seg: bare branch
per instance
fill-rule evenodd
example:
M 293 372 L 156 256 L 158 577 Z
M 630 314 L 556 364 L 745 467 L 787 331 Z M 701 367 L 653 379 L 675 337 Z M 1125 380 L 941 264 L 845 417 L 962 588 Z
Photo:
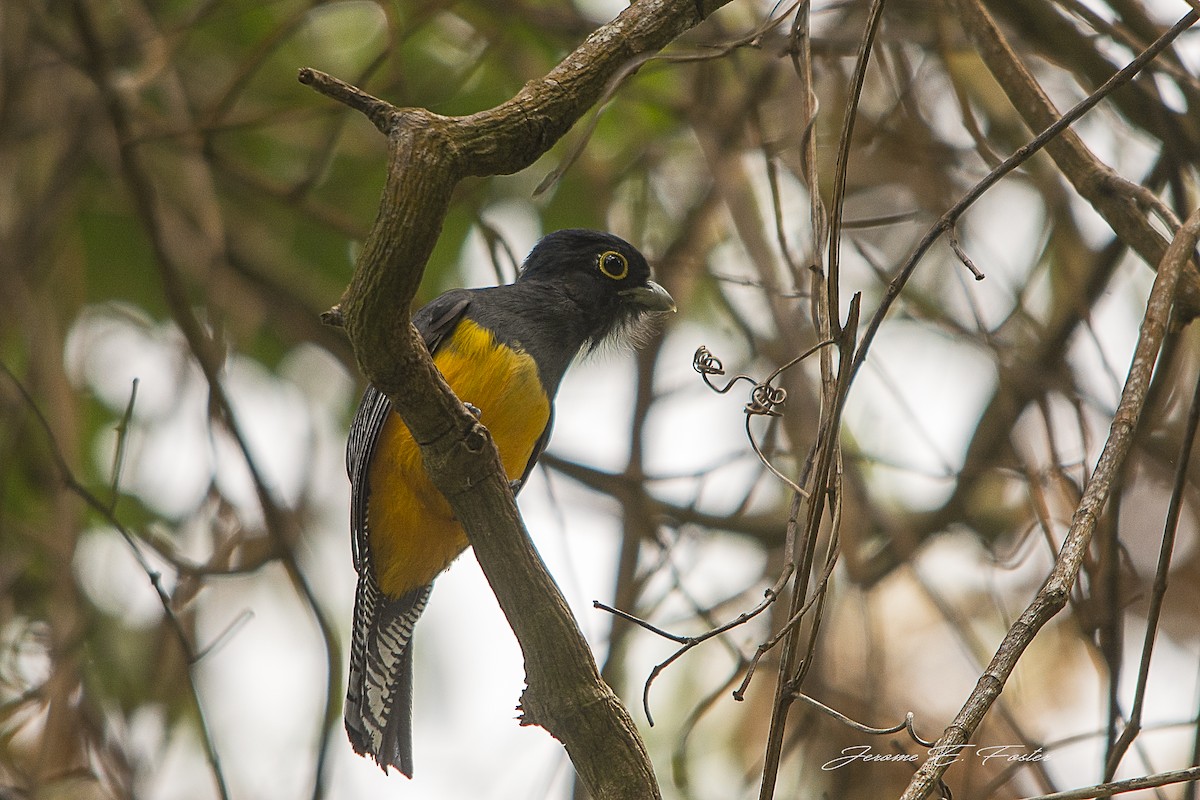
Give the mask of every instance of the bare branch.
M 1090 800 L 1094 798 L 1108 797 L 1112 795 L 1194 781 L 1200 778 L 1200 766 L 1186 769 L 1167 772 L 1119 781 L 1100 784 L 1082 788 L 1058 792 L 1027 798 L 1027 800 Z
M 1065 606 L 1114 479 L 1129 452 L 1172 307 L 1180 276 L 1192 259 L 1200 233 L 1200 210 L 1193 214 L 1175 236 L 1160 263 L 1149 299 L 1134 355 L 1111 430 L 1093 474 L 1076 509 L 1053 571 L 1028 607 L 1012 625 L 976 687 L 937 745 L 942 748 L 952 748 L 967 743 L 1004 687 L 1016 664 L 1039 630 Z M 933 789 L 949 765 L 932 757 L 921 766 L 901 800 L 924 800 Z

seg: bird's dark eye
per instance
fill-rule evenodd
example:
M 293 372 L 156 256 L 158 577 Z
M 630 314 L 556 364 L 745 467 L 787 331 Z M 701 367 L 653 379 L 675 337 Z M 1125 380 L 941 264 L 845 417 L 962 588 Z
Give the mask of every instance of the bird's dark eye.
M 606 251 L 600 255 L 598 263 L 600 271 L 607 277 L 614 280 L 623 280 L 628 274 L 629 268 L 628 261 L 625 256 L 618 252 L 614 251 Z

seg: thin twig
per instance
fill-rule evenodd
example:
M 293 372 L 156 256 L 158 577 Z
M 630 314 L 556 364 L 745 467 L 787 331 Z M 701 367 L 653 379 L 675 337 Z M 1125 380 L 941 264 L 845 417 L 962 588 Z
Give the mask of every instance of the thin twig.
M 668 658 L 654 667 L 643 686 L 643 708 L 650 726 L 655 725 L 649 703 L 649 694 L 652 683 L 665 669 L 693 648 L 709 640 L 744 624 L 759 615 L 776 601 L 792 575 L 792 565 L 788 564 L 774 585 L 765 590 L 763 600 L 753 608 L 740 614 L 732 620 L 695 636 L 687 636 L 671 633 L 633 615 L 598 601 L 593 601 L 593 607 L 608 612 L 659 636 L 683 645 Z
M 770 638 L 760 644 L 748 663 L 746 674 L 740 686 L 733 693 L 734 698 L 743 701 L 758 664 L 763 657 L 794 631 L 809 613 L 822 599 L 836 563 L 836 559 L 828 559 L 822 573 L 815 585 L 812 594 Z
M 956 233 L 955 227 L 951 226 L 947 233 L 949 243 L 954 252 L 962 263 L 972 274 L 976 281 L 980 281 L 985 279 L 985 275 L 978 269 L 972 260 L 967 254 L 961 245 Z
M 1100 784 L 1082 788 L 1029 797 L 1024 800 L 1088 800 L 1140 790 L 1200 780 L 1200 766 L 1194 766 L 1186 769 L 1160 773 L 1137 778 Z
M 340 103 L 360 112 L 370 120 L 380 132 L 387 134 L 394 123 L 396 108 L 388 102 L 375 97 L 348 83 L 318 70 L 306 67 L 300 69 L 298 73 L 299 82 Z
M 1175 475 L 1166 517 L 1156 570 L 1151 590 L 1149 608 L 1146 615 L 1145 628 L 1133 704 L 1123 731 L 1109 751 L 1104 777 L 1111 781 L 1129 747 L 1140 732 L 1153 650 L 1158 635 L 1160 622 L 1188 478 L 1190 459 L 1200 419 L 1200 377 L 1198 377 L 1176 459 Z
M 119 489 L 124 465 L 129 428 L 132 419 L 139 383 L 138 379 L 134 378 L 131 385 L 129 398 L 121 418 L 115 429 L 116 435 L 116 444 L 111 469 L 110 496 L 109 511 L 114 513 L 120 496 Z
M 841 222 L 844 206 L 851 143 L 871 52 L 882 17 L 885 0 L 872 0 L 868 15 L 866 27 L 859 42 L 855 68 L 847 97 L 835 168 L 833 195 L 829 216 L 829 233 L 826 288 L 828 293 L 828 306 L 830 334 L 836 336 L 840 331 L 840 262 Z

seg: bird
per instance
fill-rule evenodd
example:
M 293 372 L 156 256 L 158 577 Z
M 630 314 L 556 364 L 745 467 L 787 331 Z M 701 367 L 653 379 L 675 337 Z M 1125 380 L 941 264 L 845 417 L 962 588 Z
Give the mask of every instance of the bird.
M 492 435 L 514 494 L 521 489 L 546 445 L 553 425 L 555 394 L 571 362 L 609 342 L 634 339 L 653 317 L 676 310 L 671 295 L 652 279 L 647 259 L 632 245 L 611 233 L 568 228 L 547 234 L 531 249 L 512 284 L 446 291 L 418 310 L 411 318 L 448 385 Z M 350 744 L 358 754 L 371 757 L 386 774 L 391 766 L 412 778 L 413 629 L 430 596 L 434 579 L 465 550 L 469 542 L 448 504 L 424 472 L 419 447 L 386 396 L 368 384 L 348 433 L 346 464 L 351 486 L 351 534 L 354 566 L 357 574 L 344 721 Z

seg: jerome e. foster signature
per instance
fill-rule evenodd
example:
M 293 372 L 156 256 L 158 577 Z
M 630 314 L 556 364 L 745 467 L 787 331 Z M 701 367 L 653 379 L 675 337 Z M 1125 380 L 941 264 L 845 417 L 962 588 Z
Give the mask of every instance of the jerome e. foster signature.
M 824 763 L 821 768 L 826 771 L 839 769 L 855 763 L 910 762 L 917 763 L 928 759 L 938 766 L 948 765 L 972 757 L 984 764 L 1017 763 L 1030 763 L 1043 761 L 1050 756 L 1040 748 L 1030 750 L 1022 745 L 996 745 L 979 747 L 971 744 L 933 747 L 923 756 L 917 753 L 882 753 L 873 751 L 871 745 L 856 745 L 844 748 L 839 756 Z

